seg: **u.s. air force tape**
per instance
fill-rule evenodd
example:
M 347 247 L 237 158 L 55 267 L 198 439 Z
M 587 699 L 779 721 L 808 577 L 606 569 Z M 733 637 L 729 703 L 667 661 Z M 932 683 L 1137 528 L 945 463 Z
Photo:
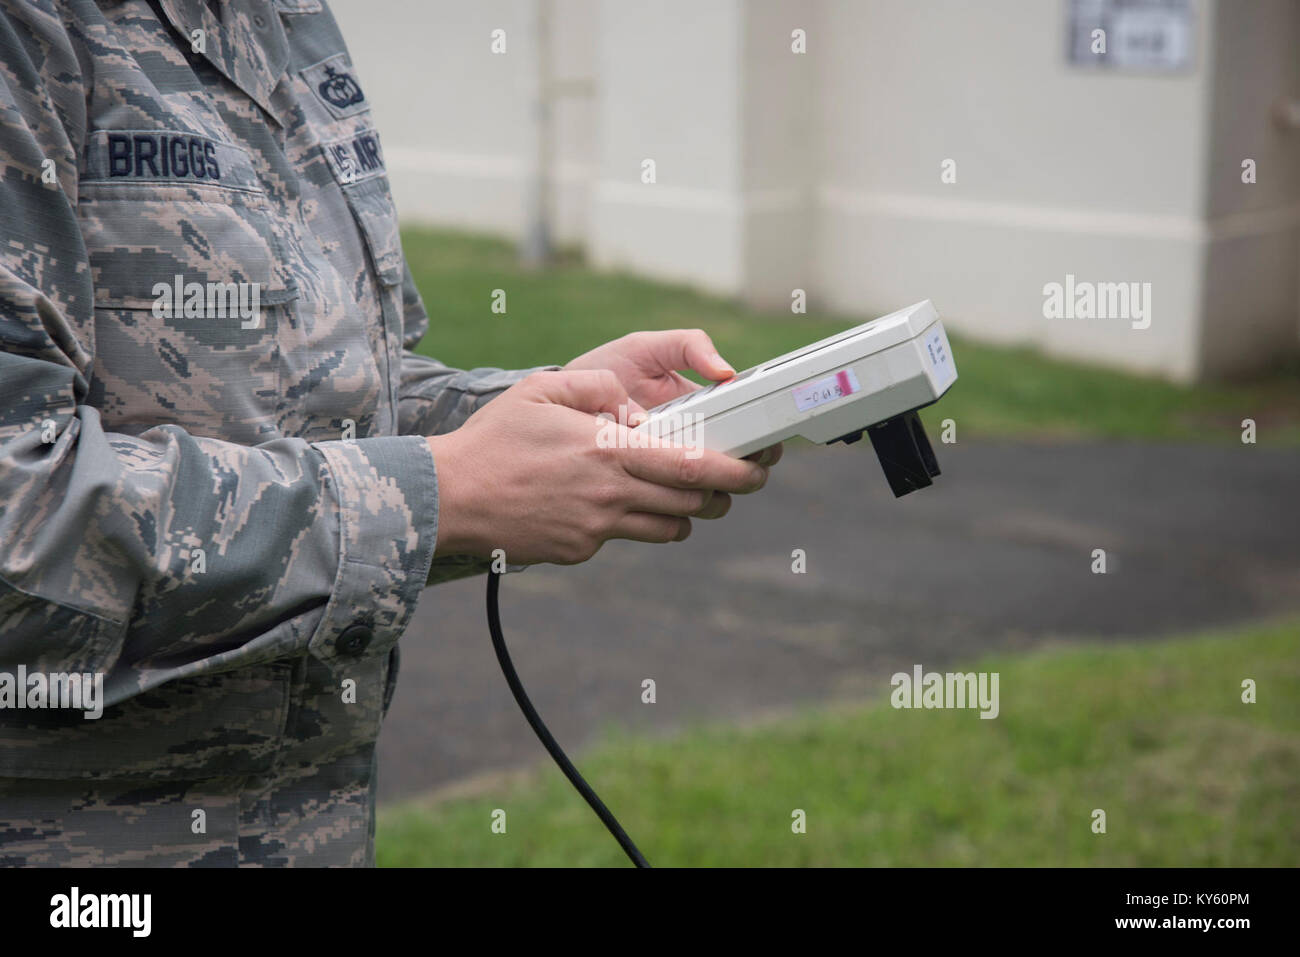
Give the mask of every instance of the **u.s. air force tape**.
M 324 154 L 336 179 L 344 186 L 386 174 L 386 166 L 377 130 L 365 129 L 356 134 L 322 144 Z

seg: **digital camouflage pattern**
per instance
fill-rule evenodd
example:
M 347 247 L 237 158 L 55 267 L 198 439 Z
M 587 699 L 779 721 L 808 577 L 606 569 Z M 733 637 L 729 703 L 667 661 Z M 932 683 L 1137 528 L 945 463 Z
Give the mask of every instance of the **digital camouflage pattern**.
M 0 861 L 8 864 L 367 863 L 371 853 L 374 743 L 396 678 L 396 644 L 426 583 L 483 570 L 477 561 L 433 559 L 437 512 L 435 465 L 423 436 L 450 430 L 526 372 L 455 370 L 411 352 L 428 321 L 403 258 L 381 145 L 364 92 L 331 14 L 316 0 L 124 0 L 0 0 L 0 671 L 103 672 L 108 706 L 97 721 L 76 712 L 0 710 Z M 155 311 L 157 285 L 179 277 L 185 283 L 256 284 L 262 309 L 257 320 Z

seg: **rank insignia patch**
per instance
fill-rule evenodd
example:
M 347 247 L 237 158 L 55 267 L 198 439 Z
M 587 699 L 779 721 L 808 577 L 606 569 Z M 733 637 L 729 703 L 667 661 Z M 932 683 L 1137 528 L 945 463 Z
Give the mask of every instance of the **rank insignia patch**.
M 302 78 L 335 118 L 343 118 L 370 109 L 369 104 L 346 55 L 341 53 L 301 71 Z

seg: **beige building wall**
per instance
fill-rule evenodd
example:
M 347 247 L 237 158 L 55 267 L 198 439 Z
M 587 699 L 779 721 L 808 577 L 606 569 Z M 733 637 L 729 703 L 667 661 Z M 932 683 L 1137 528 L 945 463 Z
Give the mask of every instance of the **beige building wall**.
M 596 43 L 598 51 L 597 162 L 588 252 L 598 266 L 632 269 L 648 275 L 690 281 L 719 292 L 736 292 L 744 287 L 744 208 L 740 198 L 743 145 L 739 104 L 744 74 L 742 35 L 738 28 L 744 17 L 742 0 L 659 0 L 655 3 L 621 3 L 606 1 L 598 4 Z M 654 182 L 645 182 L 646 162 L 653 162 Z
M 532 24 L 536 0 L 338 0 L 330 3 L 362 79 L 381 135 L 394 193 L 403 222 L 421 222 L 518 236 L 524 228 L 528 189 L 536 155 L 530 112 L 538 91 Z M 554 204 L 558 231 L 563 240 L 582 243 L 589 234 L 590 189 L 597 148 L 594 127 L 596 0 L 553 0 L 552 37 L 554 81 L 567 89 L 555 108 Z M 505 30 L 506 53 L 491 52 L 492 33 Z
M 1197 227 L 1205 171 L 1209 89 L 1204 68 L 1179 76 L 1133 76 L 1072 68 L 1064 62 L 1065 4 L 1055 2 L 928 0 L 920 4 L 899 0 L 832 0 L 821 11 L 836 27 L 825 34 L 823 89 L 844 93 L 819 99 L 822 150 L 816 283 L 835 310 L 932 298 L 955 328 L 999 341 L 1032 343 L 1052 352 L 1189 377 L 1196 367 L 1195 321 L 1200 293 Z M 1043 286 L 1070 276 L 1092 282 L 1151 282 L 1154 319 L 1149 329 L 1135 330 L 1129 320 L 1044 319 Z M 941 183 L 941 163 L 956 162 L 956 183 Z
M 1295 354 L 1300 280 L 1300 128 L 1283 128 L 1274 119 L 1281 93 L 1300 103 L 1300 4 L 1292 0 L 1251 0 L 1246 4 L 1219 0 L 1213 13 L 1214 63 L 1205 206 L 1206 257 L 1200 336 L 1200 365 L 1207 374 L 1240 375 L 1257 367 L 1263 358 Z M 1255 160 L 1258 182 L 1248 186 L 1241 182 L 1243 160 Z
M 1300 135 L 1272 121 L 1277 100 L 1300 95 L 1300 5 L 1291 0 L 1195 0 L 1192 68 L 1170 74 L 1085 69 L 1066 63 L 1066 0 L 658 0 L 553 0 L 554 204 L 560 239 L 582 243 L 597 266 L 626 269 L 784 308 L 794 288 L 807 290 L 810 312 L 867 316 L 931 297 L 952 326 L 971 335 L 1182 379 L 1248 372 L 1296 350 L 1300 341 Z M 539 0 L 333 1 L 372 100 L 403 218 L 520 236 L 537 152 L 532 106 L 539 92 L 533 26 Z M 1150 328 L 1135 329 L 1130 319 L 1045 319 L 1043 285 L 1077 281 L 1150 283 Z M 488 45 L 494 29 L 506 30 L 508 54 L 493 55 Z M 1259 182 L 1242 184 L 1240 163 L 1254 158 Z M 791 31 L 806 31 L 807 54 L 791 53 Z M 956 183 L 940 180 L 944 161 L 955 162 Z M 644 161 L 654 160 L 655 183 L 642 182 Z

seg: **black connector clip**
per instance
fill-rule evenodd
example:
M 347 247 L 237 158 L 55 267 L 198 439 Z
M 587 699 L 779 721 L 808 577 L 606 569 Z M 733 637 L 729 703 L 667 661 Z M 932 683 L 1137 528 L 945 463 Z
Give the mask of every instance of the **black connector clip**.
M 917 412 L 912 410 L 870 427 L 867 431 L 893 493 L 897 498 L 932 484 L 932 479 L 940 474 L 936 458 Z
M 932 478 L 940 474 L 937 460 L 916 410 L 912 410 L 862 430 L 858 430 L 833 440 L 851 444 L 860 440 L 864 431 L 868 433 L 892 491 L 897 498 L 932 484 Z
M 932 478 L 939 474 L 939 462 L 926 435 L 926 426 L 920 424 L 920 417 L 915 409 L 841 437 L 831 439 L 827 445 L 843 442 L 850 445 L 862 438 L 862 432 L 870 433 L 871 443 L 895 498 L 902 498 L 906 494 L 933 484 Z

